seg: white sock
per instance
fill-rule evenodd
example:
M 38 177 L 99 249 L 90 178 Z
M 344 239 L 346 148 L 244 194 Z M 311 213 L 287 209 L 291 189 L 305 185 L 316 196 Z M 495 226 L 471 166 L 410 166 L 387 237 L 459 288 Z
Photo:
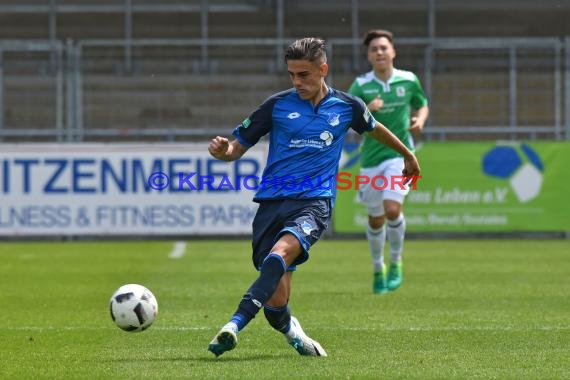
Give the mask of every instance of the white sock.
M 290 326 L 289 330 L 284 334 L 289 337 L 293 339 L 299 336 L 300 334 L 298 331 L 298 326 L 294 323 L 292 318 L 290 322 Z
M 289 329 L 285 335 L 293 339 L 297 337 L 298 336 L 298 332 L 297 334 L 295 327 L 293 323 L 291 323 Z
M 384 266 L 384 259 L 383 254 L 384 246 L 386 238 L 386 230 L 383 226 L 377 229 L 372 229 L 368 224 L 366 234 L 372 258 L 373 267 L 374 273 L 381 272 Z
M 229 322 L 225 325 L 224 325 L 223 329 L 229 329 L 233 331 L 233 332 L 237 334 L 238 332 L 238 325 L 233 322 Z
M 404 216 L 401 212 L 396 219 L 392 220 L 387 220 L 387 234 L 388 240 L 390 244 L 390 250 L 391 262 L 395 263 L 401 261 L 401 257 L 403 248 L 405 232 L 406 224 Z

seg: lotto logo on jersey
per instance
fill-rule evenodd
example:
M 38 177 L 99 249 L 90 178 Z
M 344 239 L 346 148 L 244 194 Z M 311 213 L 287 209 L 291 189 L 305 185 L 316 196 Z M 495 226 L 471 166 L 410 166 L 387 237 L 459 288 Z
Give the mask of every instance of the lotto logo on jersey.
M 363 115 L 364 117 L 364 121 L 365 119 L 366 123 L 369 123 L 370 121 L 371 115 L 370 111 L 366 108 L 366 109 Z

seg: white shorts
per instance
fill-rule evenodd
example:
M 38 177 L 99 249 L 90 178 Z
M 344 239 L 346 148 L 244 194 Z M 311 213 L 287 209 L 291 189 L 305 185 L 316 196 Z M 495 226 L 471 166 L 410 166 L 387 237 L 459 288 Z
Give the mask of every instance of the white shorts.
M 409 185 L 403 185 L 403 180 L 402 171 L 404 167 L 404 161 L 402 157 L 397 157 L 385 161 L 376 167 L 370 168 L 364 168 L 360 170 L 360 175 L 365 176 L 371 180 L 367 183 L 360 186 L 358 197 L 359 202 L 363 203 L 367 208 L 369 216 L 376 217 L 382 216 L 385 213 L 383 203 L 384 200 L 391 200 L 403 204 L 404 199 L 409 191 Z

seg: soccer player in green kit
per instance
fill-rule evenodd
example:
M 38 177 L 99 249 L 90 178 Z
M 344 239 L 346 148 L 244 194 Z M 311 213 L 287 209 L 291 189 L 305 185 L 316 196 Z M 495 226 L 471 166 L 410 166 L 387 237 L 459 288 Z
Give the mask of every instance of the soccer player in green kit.
M 361 149 L 361 175 L 371 178 L 375 176 L 383 176 L 389 180 L 385 190 L 376 190 L 371 186 L 372 180 L 360 188 L 359 199 L 368 209 L 368 224 L 366 234 L 369 243 L 373 264 L 373 293 L 380 294 L 395 290 L 401 285 L 403 279 L 402 266 L 402 254 L 406 223 L 402 211 L 402 206 L 409 189 L 409 184 L 402 188 L 398 185 L 393 186 L 393 178 L 400 176 L 404 165 L 403 157 L 395 151 L 378 143 L 373 139 L 365 135 Z M 413 152 L 414 146 L 411 134 L 416 134 L 422 131 L 429 113 L 428 102 L 418 78 L 414 73 L 395 68 L 393 62 L 396 55 L 392 33 L 386 30 L 371 30 L 365 35 L 363 43 L 367 49 L 367 58 L 372 66 L 372 70 L 356 78 L 350 87 L 348 92 L 362 99 L 373 115 L 375 119 L 387 127 Z M 387 236 L 390 246 L 390 263 L 388 271 L 384 262 L 384 244 Z

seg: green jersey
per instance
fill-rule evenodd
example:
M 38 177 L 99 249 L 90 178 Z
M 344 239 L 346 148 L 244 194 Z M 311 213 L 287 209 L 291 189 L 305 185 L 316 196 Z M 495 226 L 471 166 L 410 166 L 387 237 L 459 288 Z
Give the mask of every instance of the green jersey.
M 386 83 L 382 81 L 371 71 L 356 78 L 347 92 L 362 99 L 366 105 L 379 96 L 383 103 L 380 109 L 372 113 L 375 119 L 384 125 L 402 141 L 410 150 L 414 149 L 413 140 L 409 131 L 411 112 L 410 107 L 417 109 L 427 105 L 427 99 L 418 78 L 414 73 L 394 68 L 392 75 Z M 361 167 L 366 168 L 374 167 L 388 159 L 401 156 L 397 152 L 379 143 L 374 139 L 364 133 L 364 139 L 361 149 Z

